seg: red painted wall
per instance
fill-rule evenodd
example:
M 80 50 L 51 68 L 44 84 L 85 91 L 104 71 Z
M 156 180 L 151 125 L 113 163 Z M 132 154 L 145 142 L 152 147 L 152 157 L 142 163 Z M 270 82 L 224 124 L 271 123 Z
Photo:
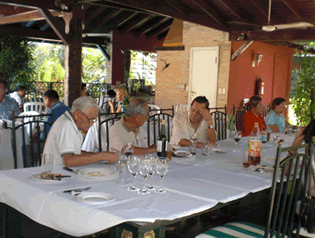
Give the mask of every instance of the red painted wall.
M 230 110 L 234 104 L 238 106 L 242 99 L 249 98 L 254 95 L 254 84 L 256 78 L 262 78 L 265 85 L 265 93 L 263 99 L 265 105 L 269 104 L 275 97 L 283 97 L 289 100 L 291 76 L 291 63 L 294 50 L 291 48 L 283 46 L 274 46 L 266 43 L 255 41 L 240 55 L 233 61 L 231 61 L 230 68 L 228 99 L 228 110 Z M 263 55 L 262 60 L 259 65 L 252 67 L 253 55 L 258 52 Z M 236 51 L 239 47 L 243 45 L 244 41 L 232 42 L 232 53 Z

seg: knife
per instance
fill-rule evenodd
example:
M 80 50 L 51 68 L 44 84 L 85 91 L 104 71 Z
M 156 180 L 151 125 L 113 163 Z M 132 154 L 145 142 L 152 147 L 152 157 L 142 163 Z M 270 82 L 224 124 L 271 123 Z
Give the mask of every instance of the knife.
M 63 167 L 63 169 L 68 170 L 66 171 L 72 172 L 76 174 L 78 173 L 78 170 L 75 170 L 68 167 Z
M 88 190 L 92 187 L 88 187 L 84 188 L 73 189 L 62 191 L 65 193 L 71 193 L 72 191 L 77 192 L 81 192 L 85 190 Z

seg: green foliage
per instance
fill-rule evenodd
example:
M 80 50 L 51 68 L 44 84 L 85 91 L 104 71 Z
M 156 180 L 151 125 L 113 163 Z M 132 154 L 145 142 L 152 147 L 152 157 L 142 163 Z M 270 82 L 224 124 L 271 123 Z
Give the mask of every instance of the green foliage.
M 297 76 L 296 80 L 292 82 L 292 87 L 295 92 L 294 97 L 289 101 L 293 104 L 293 108 L 297 118 L 299 125 L 307 125 L 310 121 L 310 120 L 314 119 L 315 105 L 315 97 L 314 93 L 315 83 L 315 57 L 307 53 L 309 49 L 314 47 L 314 42 L 311 42 L 305 51 L 306 52 L 299 52 L 298 55 L 300 59 L 300 70 L 296 71 Z
M 36 65 L 35 65 L 33 56 L 34 46 L 24 39 L 18 37 L 8 36 L 0 36 L 0 78 L 7 79 L 10 86 L 9 91 L 13 91 L 20 85 L 25 85 L 30 91 L 33 87 L 34 75 Z

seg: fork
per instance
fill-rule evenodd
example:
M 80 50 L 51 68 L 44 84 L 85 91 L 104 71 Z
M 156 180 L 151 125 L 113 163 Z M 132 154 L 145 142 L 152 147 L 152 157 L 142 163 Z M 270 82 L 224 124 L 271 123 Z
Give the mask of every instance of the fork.
M 79 193 L 86 190 L 88 190 L 92 187 L 88 187 L 86 188 L 73 189 L 62 191 L 65 193 L 70 193 L 74 195 L 72 192 L 76 193 L 77 191 Z

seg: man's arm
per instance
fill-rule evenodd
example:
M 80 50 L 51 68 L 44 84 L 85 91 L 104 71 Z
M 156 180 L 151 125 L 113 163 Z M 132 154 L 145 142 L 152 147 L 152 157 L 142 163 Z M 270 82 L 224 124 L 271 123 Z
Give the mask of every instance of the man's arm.
M 212 117 L 209 110 L 207 109 L 204 109 L 200 110 L 200 112 L 203 117 L 203 118 L 206 122 L 207 126 L 207 140 L 208 140 L 214 143 L 216 142 L 216 134 L 213 123 Z
M 277 124 L 273 124 L 275 125 L 267 125 L 271 128 L 272 132 L 276 133 L 279 132 L 279 129 Z
M 91 153 L 82 151 L 81 153 L 83 153 L 81 155 L 73 154 L 74 153 L 64 154 L 62 157 L 64 163 L 66 167 L 77 167 L 86 165 L 105 160 L 111 163 L 115 163 L 118 159 L 118 155 L 115 153 L 111 152 L 107 152 Z
M 157 146 L 155 145 L 151 145 L 153 146 L 149 146 L 148 148 L 136 147 L 134 147 L 134 150 L 133 155 L 144 155 L 150 153 L 156 153 L 157 149 Z M 124 153 L 124 149 L 123 148 L 121 152 Z

